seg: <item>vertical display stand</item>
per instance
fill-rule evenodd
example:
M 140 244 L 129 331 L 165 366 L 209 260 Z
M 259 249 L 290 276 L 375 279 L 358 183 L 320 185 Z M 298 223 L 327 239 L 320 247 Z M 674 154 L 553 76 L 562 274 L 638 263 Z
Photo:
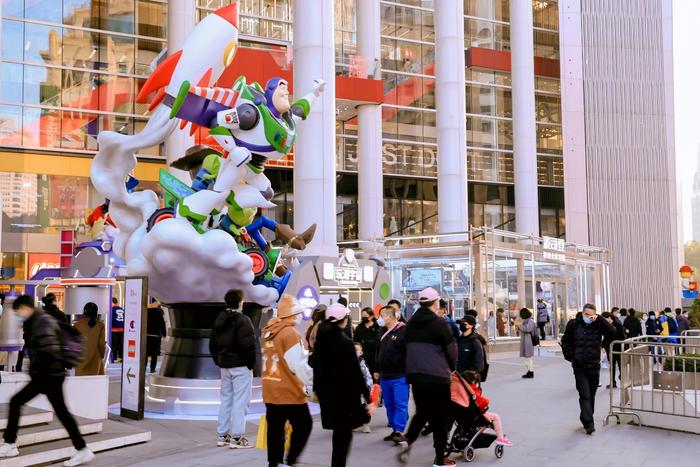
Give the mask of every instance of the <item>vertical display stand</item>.
M 123 354 L 121 382 L 121 393 L 120 416 L 138 420 L 144 419 L 144 401 L 145 381 L 147 306 L 148 282 L 147 277 L 122 277 L 117 279 L 125 282 L 124 317 L 124 331 Z

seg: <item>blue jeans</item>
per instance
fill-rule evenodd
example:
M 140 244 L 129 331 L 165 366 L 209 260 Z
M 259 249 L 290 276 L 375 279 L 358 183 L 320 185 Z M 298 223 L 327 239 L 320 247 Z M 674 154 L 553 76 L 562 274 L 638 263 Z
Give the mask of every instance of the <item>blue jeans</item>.
M 263 228 L 265 228 L 275 233 L 277 227 L 277 223 L 273 220 L 264 216 L 260 216 L 253 221 L 250 225 L 246 226 L 246 230 L 251 237 L 262 250 L 265 250 L 268 244 L 264 238 L 260 230 Z
M 398 378 L 386 379 L 382 378 L 380 381 L 385 406 L 389 423 L 394 431 L 403 433 L 406 427 L 408 419 L 409 387 L 405 377 L 403 376 Z
M 245 425 L 248 408 L 252 394 L 251 392 L 253 376 L 253 372 L 246 367 L 237 367 L 235 368 L 221 368 L 221 401 L 218 418 L 217 433 L 220 436 L 230 435 L 234 438 L 241 437 L 245 431 Z

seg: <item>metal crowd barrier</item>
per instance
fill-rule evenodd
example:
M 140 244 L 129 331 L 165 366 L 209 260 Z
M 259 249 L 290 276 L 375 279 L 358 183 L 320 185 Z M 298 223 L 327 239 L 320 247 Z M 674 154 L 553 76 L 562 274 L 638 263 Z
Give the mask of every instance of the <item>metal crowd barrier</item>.
M 612 386 L 616 360 L 620 361 L 619 382 L 617 388 L 610 388 L 610 409 L 605 421 L 605 425 L 614 417 L 619 425 L 622 417 L 631 417 L 640 426 L 644 425 L 689 432 L 700 433 L 700 349 L 700 331 L 693 330 L 680 336 L 666 337 L 642 336 L 621 341 L 615 341 L 611 346 L 610 371 L 610 381 Z

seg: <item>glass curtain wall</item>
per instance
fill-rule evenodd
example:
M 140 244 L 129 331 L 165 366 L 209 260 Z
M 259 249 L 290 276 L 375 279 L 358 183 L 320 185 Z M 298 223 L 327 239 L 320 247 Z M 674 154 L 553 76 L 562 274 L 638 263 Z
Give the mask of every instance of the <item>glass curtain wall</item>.
M 167 0 L 8 0 L 3 3 L 2 36 L 2 92 L 0 96 L 0 146 L 83 152 L 96 151 L 96 137 L 99 131 L 110 130 L 128 134 L 138 131 L 147 123 L 146 107 L 135 103 L 136 94 L 160 59 L 166 46 Z M 159 156 L 158 147 L 144 151 L 143 155 Z

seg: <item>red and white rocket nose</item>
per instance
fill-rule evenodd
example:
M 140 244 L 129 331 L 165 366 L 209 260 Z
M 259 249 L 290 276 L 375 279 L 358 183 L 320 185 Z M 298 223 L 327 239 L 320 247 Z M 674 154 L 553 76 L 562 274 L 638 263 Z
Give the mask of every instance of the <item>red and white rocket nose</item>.
M 221 8 L 213 13 L 221 17 L 230 23 L 238 29 L 238 2 L 236 1 L 230 5 L 222 8 Z

